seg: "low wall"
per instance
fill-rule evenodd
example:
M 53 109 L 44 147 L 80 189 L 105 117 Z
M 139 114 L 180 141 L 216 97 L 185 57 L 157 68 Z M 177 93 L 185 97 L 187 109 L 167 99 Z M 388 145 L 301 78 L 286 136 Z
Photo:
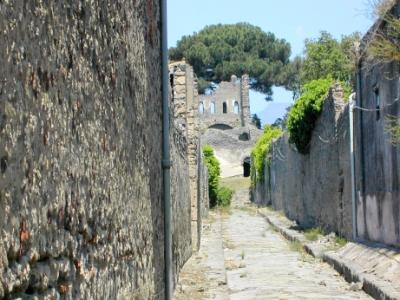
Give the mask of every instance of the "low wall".
M 271 205 L 278 210 L 283 210 L 288 217 L 298 222 L 301 226 L 308 227 L 320 226 L 327 230 L 337 232 L 349 238 L 352 234 L 351 205 L 350 157 L 349 153 L 348 108 L 343 101 L 343 92 L 339 87 L 335 87 L 325 101 L 323 107 L 323 111 L 316 124 L 311 141 L 309 155 L 301 155 L 289 142 L 286 134 L 273 143 L 271 163 L 264 168 L 264 182 L 258 182 L 252 190 L 252 198 L 254 202 L 266 205 Z

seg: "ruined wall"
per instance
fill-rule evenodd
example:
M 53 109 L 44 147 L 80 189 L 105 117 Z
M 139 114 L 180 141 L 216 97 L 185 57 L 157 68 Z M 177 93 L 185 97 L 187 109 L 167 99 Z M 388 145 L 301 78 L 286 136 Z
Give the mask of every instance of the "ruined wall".
M 357 98 L 357 106 L 367 110 L 355 109 L 356 149 L 356 175 L 357 205 L 357 229 L 359 237 L 392 245 L 400 246 L 400 192 L 399 188 L 400 182 L 400 146 L 391 143 L 389 134 L 385 128 L 388 124 L 387 116 L 400 117 L 400 106 L 398 100 L 400 88 L 399 77 L 400 71 L 398 63 L 383 64 L 372 61 L 363 60 L 360 69 L 360 92 Z M 376 112 L 376 108 L 381 109 Z
M 0 3 L 0 204 L 0 298 L 39 295 L 59 300 L 60 295 L 74 299 L 102 298 L 107 299 L 164 299 L 163 222 L 161 152 L 161 90 L 159 18 L 159 6 L 157 1 L 114 1 L 108 2 L 28 1 L 14 0 Z
M 188 173 L 186 178 L 189 182 L 190 187 L 190 191 L 187 196 L 190 206 L 191 234 L 191 245 L 196 252 L 200 247 L 202 224 L 202 218 L 206 213 L 208 206 L 208 192 L 204 194 L 205 184 L 208 189 L 208 175 L 201 157 L 198 108 L 198 101 L 197 82 L 193 70 L 194 69 L 183 61 L 170 64 L 171 103 L 175 106 L 175 127 L 182 131 L 187 143 L 186 154 Z
M 249 96 L 249 76 L 244 74 L 240 80 L 233 74 L 230 82 L 220 82 L 217 88 L 208 95 L 200 95 L 199 100 L 199 110 L 200 126 L 203 132 L 209 127 L 216 124 L 224 124 L 234 128 L 247 125 L 251 122 Z M 223 111 L 224 103 L 226 106 L 226 112 Z
M 191 215 L 190 188 L 189 171 L 187 153 L 187 140 L 184 132 L 180 131 L 175 127 L 171 125 L 171 159 L 172 163 L 171 172 L 171 192 L 172 214 L 173 221 L 172 230 L 173 263 L 172 263 L 175 282 L 176 283 L 180 270 L 188 259 L 191 257 L 192 253 L 191 226 Z
M 337 85 L 330 93 L 329 97 L 325 100 L 322 113 L 316 124 L 311 140 L 310 151 L 309 155 L 303 155 L 297 152 L 294 146 L 288 143 L 288 138 L 286 134 L 273 143 L 272 158 L 270 165 L 266 165 L 264 172 L 265 176 L 264 182 L 259 182 L 252 191 L 253 201 L 262 204 L 271 204 L 276 210 L 283 210 L 288 217 L 298 221 L 301 226 L 308 227 L 320 226 L 325 229 L 337 232 L 347 237 L 351 237 L 352 232 L 351 219 L 351 190 L 349 154 L 348 108 L 343 101 L 343 91 Z

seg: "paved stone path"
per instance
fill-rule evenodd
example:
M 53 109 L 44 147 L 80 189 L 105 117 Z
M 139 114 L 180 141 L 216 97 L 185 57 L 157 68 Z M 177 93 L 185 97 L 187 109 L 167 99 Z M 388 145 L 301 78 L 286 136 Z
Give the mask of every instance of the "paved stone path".
M 279 233 L 275 232 L 248 202 L 248 190 L 237 193 L 233 201 L 232 208 L 229 212 L 212 212 L 203 234 L 203 242 L 200 252 L 192 257 L 183 269 L 175 297 L 179 299 L 289 299 L 371 299 L 363 291 L 357 290 L 356 285 L 350 285 L 335 271 L 329 266 L 300 251 L 298 245 L 286 241 Z

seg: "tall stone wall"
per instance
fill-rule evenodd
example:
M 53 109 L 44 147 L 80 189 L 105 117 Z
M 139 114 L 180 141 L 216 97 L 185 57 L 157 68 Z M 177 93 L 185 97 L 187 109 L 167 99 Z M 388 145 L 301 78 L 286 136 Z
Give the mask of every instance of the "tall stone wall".
M 83 1 L 30 1 L 14 0 L 0 3 L 0 205 L 0 298 L 46 296 L 50 299 L 57 299 L 62 296 L 71 299 L 164 299 L 164 286 L 162 175 L 161 163 L 162 155 L 161 89 L 159 17 L 159 2 L 154 0 L 97 2 Z
M 262 204 L 271 204 L 276 210 L 283 210 L 288 217 L 295 220 L 304 227 L 320 226 L 324 229 L 337 232 L 349 238 L 352 234 L 351 203 L 351 188 L 348 119 L 348 109 L 343 100 L 343 91 L 338 85 L 331 90 L 329 97 L 325 100 L 322 114 L 317 122 L 312 136 L 309 155 L 301 155 L 289 142 L 286 134 L 273 143 L 271 164 L 267 164 L 264 171 L 265 177 L 264 182 L 258 182 L 252 191 L 253 201 Z
M 364 59 L 361 64 L 359 75 L 360 92 L 357 98 L 357 107 L 363 108 L 363 110 L 356 108 L 355 117 L 356 145 L 355 149 L 356 157 L 357 224 L 358 237 L 393 245 L 400 247 L 400 145 L 391 143 L 391 138 L 386 129 L 388 125 L 388 116 L 400 118 L 400 105 L 398 100 L 400 96 L 400 86 L 399 79 L 400 69 L 397 63 L 384 64 Z

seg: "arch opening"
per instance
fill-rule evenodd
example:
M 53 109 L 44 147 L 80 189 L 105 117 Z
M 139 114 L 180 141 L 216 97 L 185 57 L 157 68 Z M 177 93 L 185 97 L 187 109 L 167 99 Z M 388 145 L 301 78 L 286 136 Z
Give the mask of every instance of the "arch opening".
M 234 112 L 235 114 L 239 114 L 239 105 L 237 101 L 235 101 L 234 104 Z
M 204 114 L 204 106 L 203 102 L 200 102 L 199 105 L 199 112 L 200 114 Z
M 227 112 L 227 103 L 225 102 L 223 102 L 223 113 L 226 114 Z
M 212 103 L 211 101 L 210 110 L 211 114 L 215 114 L 217 112 L 215 111 L 216 109 L 214 100 Z
M 250 157 L 246 157 L 243 162 L 243 176 L 246 177 L 250 177 L 251 161 Z
M 225 124 L 214 124 L 210 126 L 207 128 L 212 129 L 227 130 L 233 129 L 234 128 L 229 125 Z

